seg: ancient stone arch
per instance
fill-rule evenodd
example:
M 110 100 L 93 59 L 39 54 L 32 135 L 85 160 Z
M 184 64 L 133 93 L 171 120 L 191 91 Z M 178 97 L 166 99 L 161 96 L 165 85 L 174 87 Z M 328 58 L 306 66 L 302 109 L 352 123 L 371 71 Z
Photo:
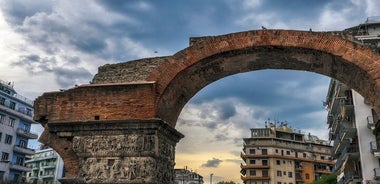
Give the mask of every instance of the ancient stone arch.
M 373 106 L 376 112 L 380 113 L 380 56 L 364 46 L 354 42 L 353 37 L 342 32 L 320 32 L 281 30 L 256 30 L 229 34 L 220 36 L 190 38 L 190 46 L 171 56 L 142 59 L 128 62 L 101 66 L 91 84 L 81 85 L 64 91 L 45 93 L 35 101 L 35 120 L 39 121 L 46 129 L 39 140 L 55 148 L 64 159 L 67 171 L 66 177 L 62 182 L 93 183 L 172 183 L 175 145 L 184 136 L 174 129 L 179 114 L 189 99 L 201 89 L 211 83 L 226 76 L 243 72 L 266 69 L 287 69 L 308 71 L 318 73 L 340 80 L 363 95 Z

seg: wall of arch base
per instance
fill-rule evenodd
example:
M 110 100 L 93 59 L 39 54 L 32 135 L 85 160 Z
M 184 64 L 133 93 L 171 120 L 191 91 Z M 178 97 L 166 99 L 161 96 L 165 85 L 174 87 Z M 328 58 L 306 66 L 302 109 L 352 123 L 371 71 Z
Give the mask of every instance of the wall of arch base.
M 184 136 L 162 120 L 156 119 L 150 120 L 103 121 L 52 123 L 48 124 L 50 133 L 71 141 L 71 148 L 77 156 L 79 161 L 78 168 L 78 172 L 76 176 L 66 176 L 59 181 L 64 184 L 81 183 L 135 183 L 133 184 L 148 183 L 157 184 L 162 183 L 169 184 L 174 183 L 174 159 L 176 143 Z

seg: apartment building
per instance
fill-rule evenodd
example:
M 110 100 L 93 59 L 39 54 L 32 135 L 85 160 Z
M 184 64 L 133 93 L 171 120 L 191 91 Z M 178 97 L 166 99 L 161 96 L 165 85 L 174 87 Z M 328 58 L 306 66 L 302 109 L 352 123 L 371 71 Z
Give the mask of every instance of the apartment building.
M 186 168 L 182 169 L 175 169 L 174 172 L 174 184 L 202 184 L 204 183 L 203 178 L 202 176 L 195 172 L 191 171 Z
M 366 46 L 370 48 L 375 52 L 380 53 L 380 36 L 379 38 L 380 32 L 380 16 L 376 16 L 372 17 L 368 17 L 365 22 L 358 25 L 344 30 L 344 31 L 350 33 L 348 34 L 353 35 L 352 41 L 354 41 L 358 43 Z
M 329 139 L 334 142 L 332 155 L 337 161 L 333 171 L 337 178 L 339 184 L 380 183 L 380 175 L 379 164 L 380 152 L 377 148 L 379 141 L 376 141 L 376 137 L 373 133 L 375 128 L 375 124 L 378 120 L 377 116 L 370 106 L 361 95 L 344 84 L 332 78 L 326 99 L 326 106 L 329 112 L 328 113 L 327 121 L 330 130 L 329 135 Z
M 57 184 L 61 183 L 57 180 L 64 176 L 64 166 L 62 158 L 51 148 L 50 147 L 42 146 L 40 150 L 37 150 L 35 154 L 32 155 L 31 159 L 27 160 L 26 162 L 26 166 L 32 169 L 31 170 L 31 171 L 26 173 L 26 180 L 28 183 L 39 184 Z
M 243 139 L 244 143 L 243 151 L 241 157 L 245 164 L 241 164 L 241 178 L 245 184 L 300 184 L 309 183 L 320 178 L 322 175 L 331 174 L 334 162 L 331 157 L 331 147 L 326 140 L 319 140 L 317 136 L 309 135 L 305 135 L 288 127 L 286 123 L 282 123 L 278 126 L 274 123 L 270 123 L 264 128 L 255 128 L 251 129 L 251 137 Z
M 16 93 L 11 82 L 0 81 L 0 156 L 1 154 L 0 163 L 0 182 L 22 182 L 24 173 L 31 170 L 25 166 L 25 159 L 27 155 L 32 155 L 35 151 L 27 147 L 29 139 L 35 139 L 39 136 L 35 133 L 30 132 L 31 124 L 35 123 L 32 118 L 33 112 L 33 101 L 30 100 Z

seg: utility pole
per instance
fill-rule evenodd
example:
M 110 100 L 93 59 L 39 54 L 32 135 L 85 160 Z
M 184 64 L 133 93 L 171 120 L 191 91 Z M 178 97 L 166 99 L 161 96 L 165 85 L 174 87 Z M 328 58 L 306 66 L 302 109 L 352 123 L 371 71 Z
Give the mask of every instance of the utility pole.
M 210 184 L 212 184 L 212 180 L 213 174 L 212 172 L 210 175 Z

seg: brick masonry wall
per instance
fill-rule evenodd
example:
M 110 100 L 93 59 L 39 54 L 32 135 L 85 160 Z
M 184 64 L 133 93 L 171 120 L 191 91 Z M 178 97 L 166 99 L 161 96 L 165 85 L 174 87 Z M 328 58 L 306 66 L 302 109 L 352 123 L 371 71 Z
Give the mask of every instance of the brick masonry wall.
M 154 82 L 146 82 L 144 83 L 139 83 L 95 85 L 90 85 L 80 86 L 66 91 L 58 92 L 46 93 L 35 101 L 35 114 L 34 119 L 40 121 L 46 118 L 50 123 L 59 122 L 65 122 L 86 121 L 99 119 L 100 120 L 144 119 L 154 117 L 155 108 L 154 105 L 155 99 Z

